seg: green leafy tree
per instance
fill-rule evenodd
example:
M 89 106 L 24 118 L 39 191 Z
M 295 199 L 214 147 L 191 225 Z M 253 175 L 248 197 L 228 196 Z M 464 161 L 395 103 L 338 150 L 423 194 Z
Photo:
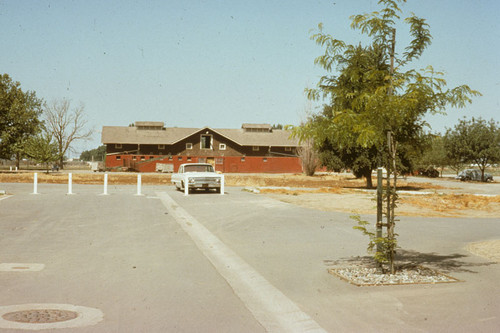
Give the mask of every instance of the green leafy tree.
M 22 90 L 19 82 L 14 82 L 7 73 L 0 76 L 0 157 L 9 159 L 15 156 L 17 168 L 19 166 L 19 162 L 24 152 L 26 143 L 29 138 L 39 132 L 41 123 L 39 117 L 42 112 L 42 100 L 37 98 L 35 92 Z
M 106 154 L 106 145 L 102 145 L 98 147 L 98 148 L 90 150 L 83 151 L 80 156 L 80 160 L 85 161 L 104 161 Z
M 324 142 L 325 138 L 334 137 L 336 144 L 347 146 L 357 145 L 366 148 L 374 147 L 379 154 L 377 158 L 385 165 L 388 175 L 384 193 L 385 206 L 384 213 L 387 222 L 377 221 L 377 226 L 386 227 L 385 245 L 377 248 L 383 249 L 383 253 L 376 253 L 376 258 L 385 257 L 390 267 L 390 271 L 394 273 L 394 258 L 396 245 L 395 222 L 395 208 L 397 204 L 397 175 L 403 162 L 399 156 L 400 150 L 409 151 L 412 145 L 418 145 L 425 123 L 423 119 L 426 114 L 443 113 L 446 106 L 463 107 L 471 101 L 471 97 L 480 94 L 464 85 L 448 90 L 442 73 L 434 71 L 431 65 L 421 72 L 410 68 L 411 61 L 419 58 L 432 41 L 429 27 L 425 20 L 412 14 L 403 21 L 400 17 L 402 11 L 399 7 L 403 0 L 380 0 L 381 10 L 376 12 L 351 16 L 351 27 L 366 35 L 371 41 L 368 46 L 351 45 L 323 32 L 321 23 L 317 32 L 310 37 L 325 49 L 325 53 L 314 61 L 330 74 L 322 77 L 319 82 L 317 88 L 306 90 L 309 98 L 318 100 L 322 98 L 327 101 L 329 115 L 320 121 L 314 122 L 308 127 L 296 129 L 295 133 L 301 139 L 312 136 L 316 142 Z M 402 50 L 396 50 L 396 27 L 401 20 L 409 26 L 410 43 Z
M 53 162 L 58 160 L 59 155 L 58 154 L 57 144 L 53 140 L 52 136 L 49 132 L 45 131 L 37 135 L 29 138 L 26 143 L 25 153 L 29 157 L 39 163 L 46 165 L 46 172 L 49 173 L 50 166 Z
M 500 162 L 500 129 L 498 123 L 492 119 L 488 122 L 481 118 L 468 120 L 464 118 L 460 120 L 458 124 L 452 129 L 447 129 L 445 136 L 445 146 L 449 156 L 454 159 L 461 161 L 462 164 L 469 163 L 474 163 L 481 169 L 481 180 L 484 181 L 484 176 L 485 170 L 489 165 Z
M 451 161 L 448 157 L 445 145 L 444 139 L 441 135 L 437 134 L 432 134 L 425 137 L 426 143 L 423 152 L 418 161 L 419 169 L 424 169 L 433 168 L 440 169 L 441 178 L 444 168 L 449 165 Z

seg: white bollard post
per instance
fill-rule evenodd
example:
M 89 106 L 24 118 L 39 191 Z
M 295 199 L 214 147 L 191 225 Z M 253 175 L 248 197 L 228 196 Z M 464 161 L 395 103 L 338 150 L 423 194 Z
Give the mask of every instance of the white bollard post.
M 107 189 L 108 185 L 108 175 L 106 172 L 104 175 L 104 191 L 102 195 L 108 195 Z
M 187 175 L 184 179 L 184 195 L 187 196 L 189 195 L 189 187 L 188 178 Z
M 221 181 L 220 194 L 223 195 L 224 195 L 224 175 L 221 175 Z
M 34 173 L 34 187 L 33 194 L 38 194 L 37 191 L 37 173 Z
M 142 181 L 141 176 L 142 175 L 138 174 L 137 179 L 137 194 L 135 195 L 139 196 L 143 195 L 141 193 L 141 183 Z
M 66 194 L 70 195 L 73 194 L 72 191 L 72 173 L 69 173 L 68 176 L 68 193 Z
M 10 171 L 12 171 L 12 166 L 10 166 Z

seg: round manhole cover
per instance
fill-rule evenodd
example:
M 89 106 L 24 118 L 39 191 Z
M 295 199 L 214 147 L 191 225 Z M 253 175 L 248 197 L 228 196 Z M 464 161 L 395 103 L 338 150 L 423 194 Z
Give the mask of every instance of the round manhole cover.
M 29 310 L 26 310 L 7 313 L 2 316 L 3 319 L 10 321 L 22 323 L 42 323 L 40 324 L 62 322 L 69 320 L 72 320 L 78 317 L 78 313 L 71 311 L 62 310 L 56 309 L 33 309 Z
M 25 304 L 5 306 L 0 306 L 0 328 L 32 330 L 60 329 L 78 327 L 83 327 L 97 324 L 103 320 L 103 314 L 101 310 L 87 307 L 68 304 Z

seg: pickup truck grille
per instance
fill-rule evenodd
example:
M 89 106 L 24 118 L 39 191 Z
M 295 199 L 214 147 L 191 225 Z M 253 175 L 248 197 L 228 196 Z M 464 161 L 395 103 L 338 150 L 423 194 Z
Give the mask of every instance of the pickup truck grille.
M 215 183 L 217 178 L 207 177 L 194 177 L 194 181 L 197 183 Z

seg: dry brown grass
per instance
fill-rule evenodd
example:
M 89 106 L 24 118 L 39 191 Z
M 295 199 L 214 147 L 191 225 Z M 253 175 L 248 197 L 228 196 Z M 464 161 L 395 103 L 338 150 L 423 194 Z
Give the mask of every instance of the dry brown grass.
M 433 195 L 411 196 L 400 197 L 400 203 L 407 204 L 422 208 L 430 209 L 437 212 L 451 212 L 455 211 L 457 212 L 465 210 L 481 210 L 489 212 L 497 211 L 500 207 L 500 196 L 485 196 L 466 194 L 431 194 Z
M 274 194 L 297 195 L 309 193 L 332 193 L 339 194 L 345 192 L 343 191 L 346 191 L 341 188 L 337 187 L 321 187 L 323 188 L 318 188 L 310 190 L 302 189 L 296 189 L 292 190 L 283 188 L 265 188 L 259 189 L 260 193 L 266 194 L 270 194 L 270 193 Z
M 104 175 L 101 173 L 72 173 L 72 182 L 76 184 L 103 184 Z M 111 185 L 116 185 L 137 184 L 137 174 L 133 173 L 110 173 L 108 176 L 108 183 Z M 34 177 L 32 173 L 0 173 L 0 182 L 5 183 L 28 183 L 33 182 Z M 64 184 L 68 182 L 68 173 L 38 173 L 38 182 L 43 183 Z M 142 174 L 141 179 L 142 183 L 151 185 L 158 184 L 169 184 L 170 182 L 171 176 L 167 174 Z
M 349 187 L 361 187 L 365 186 L 365 182 L 361 179 L 357 179 L 349 175 L 323 175 L 307 176 L 300 174 L 279 174 L 275 175 L 271 174 L 253 174 L 249 175 L 229 174 L 224 176 L 227 186 L 243 186 L 266 187 L 284 187 L 307 188 L 334 187 L 338 188 Z

